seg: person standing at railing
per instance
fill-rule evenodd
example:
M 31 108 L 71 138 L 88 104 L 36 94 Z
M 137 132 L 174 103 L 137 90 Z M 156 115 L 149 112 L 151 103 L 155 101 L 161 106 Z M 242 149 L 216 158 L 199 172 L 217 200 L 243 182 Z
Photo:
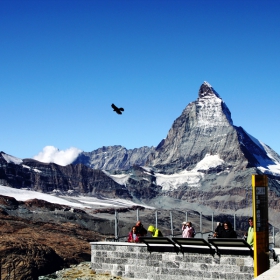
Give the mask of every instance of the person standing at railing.
M 138 221 L 137 222 L 135 226 L 137 235 L 140 236 L 145 236 L 147 235 L 147 231 L 142 224 L 140 220 Z
M 251 246 L 253 246 L 254 240 L 254 236 L 253 221 L 253 217 L 251 217 L 248 219 L 249 227 L 247 234 L 247 243 Z
M 221 222 L 217 222 L 217 226 L 214 232 L 213 237 L 219 238 L 221 234 L 221 233 L 224 229 L 223 224 Z
M 185 220 L 182 224 L 182 236 L 183 234 L 183 233 L 186 227 L 187 223 Z
M 232 225 L 229 221 L 225 221 L 223 224 L 224 229 L 221 232 L 218 237 L 219 238 L 237 238 L 237 234 L 236 233 L 232 227 Z
M 187 222 L 182 234 L 182 237 L 185 238 L 193 238 L 195 235 L 195 231 L 193 227 L 192 228 L 192 224 L 191 222 Z
M 136 232 L 136 228 L 137 227 L 133 226 L 131 231 L 129 232 L 128 239 L 127 241 L 131 243 L 136 243 L 140 242 L 139 238 Z
M 148 228 L 148 233 L 149 231 L 152 235 L 152 237 L 162 237 L 163 235 L 160 230 L 156 228 L 152 225 L 151 224 Z

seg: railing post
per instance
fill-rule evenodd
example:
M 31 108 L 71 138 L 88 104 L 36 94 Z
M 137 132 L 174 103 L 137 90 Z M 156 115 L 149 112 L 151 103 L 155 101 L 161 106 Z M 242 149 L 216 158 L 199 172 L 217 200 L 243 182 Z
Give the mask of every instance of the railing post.
M 236 214 L 234 214 L 234 231 L 236 231 Z
M 170 211 L 170 219 L 171 233 L 172 238 L 174 236 L 173 231 L 173 222 L 172 215 L 172 211 Z
M 139 209 L 137 207 L 136 213 L 137 219 L 135 220 L 139 221 Z
M 188 212 L 186 212 L 186 222 L 188 222 Z
M 201 238 L 203 238 L 202 229 L 202 212 L 200 212 L 200 228 Z
M 273 225 L 272 229 L 273 239 L 273 244 L 275 248 L 275 228 Z
M 158 217 L 157 213 L 158 214 L 156 209 L 155 216 L 155 221 L 156 219 L 155 223 L 156 229 L 158 226 Z
M 212 212 L 212 232 L 214 232 L 214 212 Z
M 118 213 L 116 209 L 115 210 L 115 240 L 118 240 Z

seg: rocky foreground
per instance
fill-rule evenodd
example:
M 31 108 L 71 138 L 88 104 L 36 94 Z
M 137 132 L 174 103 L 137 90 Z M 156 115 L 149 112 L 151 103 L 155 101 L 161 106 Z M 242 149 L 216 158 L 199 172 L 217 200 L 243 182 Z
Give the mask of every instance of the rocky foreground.
M 104 236 L 72 222 L 58 220 L 49 221 L 45 221 L 26 219 L 15 215 L 28 210 L 31 212 L 37 211 L 43 207 L 36 207 L 32 206 L 32 201 L 27 202 L 22 205 L 17 205 L 17 201 L 10 197 L 0 196 L 0 265 L 1 279 L 31 280 L 36 279 L 41 275 L 46 275 L 69 266 L 90 260 L 90 246 L 89 242 L 96 240 L 104 240 Z M 43 219 L 44 212 L 42 210 L 41 214 Z
M 39 280 L 49 280 L 53 279 L 62 280 L 77 280 L 75 279 L 84 280 L 119 280 L 123 279 L 122 277 L 118 276 L 112 276 L 108 274 L 96 274 L 94 270 L 91 269 L 91 263 L 89 262 L 84 262 L 77 265 L 71 265 L 71 267 L 70 268 L 61 270 L 49 275 L 39 277 Z
M 39 276 L 50 277 L 41 279 L 79 279 L 83 280 L 96 279 L 102 280 L 123 279 L 109 275 L 97 275 L 90 268 L 91 251 L 90 242 L 95 241 L 104 241 L 107 237 L 109 241 L 114 235 L 114 208 L 109 208 L 90 210 L 73 209 L 67 206 L 49 203 L 45 201 L 34 199 L 23 202 L 18 201 L 11 197 L 0 195 L 0 279 L 29 280 L 37 280 Z M 125 237 L 136 221 L 136 212 L 133 207 L 119 209 L 119 237 Z M 158 225 L 165 236 L 170 236 L 170 210 L 157 210 L 158 216 Z M 181 224 L 185 219 L 185 212 L 173 210 L 173 226 L 175 235 L 181 233 Z M 140 215 L 141 220 L 145 227 L 155 222 L 154 209 L 142 209 Z M 247 230 L 247 217 L 238 217 L 237 222 L 238 233 L 241 237 L 244 230 Z M 198 232 L 199 231 L 200 217 L 199 212 L 189 211 L 189 217 Z M 211 216 L 203 216 L 203 231 L 211 231 Z M 233 220 L 233 216 L 221 216 L 215 216 L 215 221 Z

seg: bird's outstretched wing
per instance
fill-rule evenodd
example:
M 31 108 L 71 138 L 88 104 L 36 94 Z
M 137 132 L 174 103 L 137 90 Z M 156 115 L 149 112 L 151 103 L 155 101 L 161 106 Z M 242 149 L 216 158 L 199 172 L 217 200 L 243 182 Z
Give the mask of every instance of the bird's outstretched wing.
M 110 106 L 113 108 L 113 112 L 114 111 L 118 114 L 122 114 L 122 111 L 124 111 L 124 109 L 120 107 L 121 108 L 119 108 L 113 104 Z

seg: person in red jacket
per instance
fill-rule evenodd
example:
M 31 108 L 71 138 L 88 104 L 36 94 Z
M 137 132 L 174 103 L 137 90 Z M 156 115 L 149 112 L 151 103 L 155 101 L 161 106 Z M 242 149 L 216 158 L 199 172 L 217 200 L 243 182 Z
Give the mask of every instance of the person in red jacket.
M 133 226 L 131 231 L 129 232 L 128 239 L 127 241 L 131 243 L 135 243 L 140 242 L 139 238 L 136 232 L 136 228 L 137 227 Z

